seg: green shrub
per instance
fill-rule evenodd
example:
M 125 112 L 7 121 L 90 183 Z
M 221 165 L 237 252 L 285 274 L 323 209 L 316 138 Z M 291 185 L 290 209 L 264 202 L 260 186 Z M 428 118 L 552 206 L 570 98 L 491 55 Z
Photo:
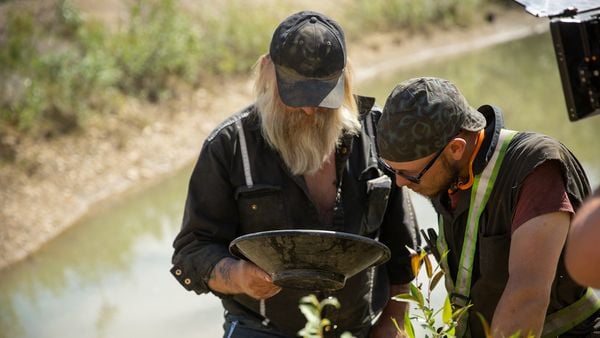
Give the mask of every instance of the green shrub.
M 0 32 L 0 127 L 8 127 L 27 133 L 57 134 L 77 128 L 88 115 L 114 110 L 115 100 L 125 95 L 140 97 L 155 102 L 175 96 L 182 82 L 193 86 L 210 86 L 203 79 L 214 81 L 215 76 L 221 77 L 248 73 L 258 56 L 267 52 L 273 29 L 286 16 L 292 12 L 291 4 L 269 6 L 262 2 L 241 5 L 235 0 L 194 3 L 195 13 L 186 9 L 176 0 L 137 0 L 130 8 L 130 19 L 116 31 L 112 31 L 100 23 L 85 18 L 69 0 L 58 0 L 54 11 L 35 11 L 16 2 L 8 4 L 14 9 L 7 14 L 5 27 Z M 432 23 L 446 25 L 466 24 L 472 20 L 479 5 L 495 0 L 353 0 L 337 19 L 342 22 L 349 38 L 362 36 L 367 32 L 403 29 L 420 30 Z
M 285 16 L 290 14 L 284 3 L 274 8 L 270 8 L 249 4 L 241 7 L 237 1 L 228 0 L 222 2 L 218 10 L 204 11 L 197 20 L 201 28 L 202 54 L 203 68 L 213 74 L 224 75 L 247 73 L 261 54 L 268 52 L 269 43 L 274 29 Z
M 408 0 L 355 0 L 346 9 L 345 17 L 353 18 L 348 24 L 348 28 L 353 34 L 358 36 L 359 32 L 370 31 L 382 31 L 407 30 L 411 32 L 421 30 L 432 24 L 445 26 L 454 25 L 465 26 L 472 23 L 477 11 L 485 0 L 422 0 L 418 1 Z
M 65 132 L 78 127 L 83 117 L 90 111 L 104 105 L 101 101 L 118 77 L 111 60 L 102 49 L 89 47 L 86 43 L 77 43 L 89 40 L 95 34 L 97 39 L 104 39 L 97 29 L 91 29 L 81 24 L 78 14 L 66 1 L 60 1 L 57 8 L 57 24 L 54 30 L 48 30 L 31 11 L 9 13 L 6 28 L 6 42 L 0 49 L 0 74 L 3 80 L 0 84 L 0 119 L 5 123 L 13 126 L 20 130 L 34 130 L 52 134 L 56 131 Z M 74 37 L 75 41 L 65 41 L 64 36 Z
M 109 48 L 114 56 L 116 66 L 123 74 L 117 86 L 123 91 L 128 94 L 140 95 L 152 101 L 156 101 L 172 96 L 171 85 L 176 78 L 196 85 L 200 62 L 200 41 L 198 33 L 191 24 L 191 19 L 184 14 L 176 5 L 175 0 L 146 0 L 136 2 L 131 8 L 129 25 L 122 31 L 115 34 L 109 42 Z

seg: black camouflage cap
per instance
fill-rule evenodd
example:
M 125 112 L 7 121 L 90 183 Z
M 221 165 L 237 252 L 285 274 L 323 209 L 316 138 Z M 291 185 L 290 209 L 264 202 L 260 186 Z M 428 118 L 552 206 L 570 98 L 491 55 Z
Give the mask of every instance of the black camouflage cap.
M 462 130 L 477 131 L 485 127 L 486 121 L 483 115 L 475 109 L 471 107 L 455 85 L 446 79 L 423 77 L 410 79 L 397 85 L 386 100 L 382 115 L 378 123 L 378 144 L 380 156 L 385 159 L 396 162 L 406 162 L 416 160 L 432 154 L 446 146 L 448 142 Z
M 281 99 L 287 106 L 298 107 L 306 106 L 313 107 L 338 108 L 342 103 L 344 96 L 344 80 L 343 73 L 346 63 L 346 51 L 344 34 L 340 26 L 334 21 L 319 13 L 310 11 L 303 11 L 294 14 L 285 19 L 276 29 L 271 40 L 269 55 L 275 66 L 278 89 Z

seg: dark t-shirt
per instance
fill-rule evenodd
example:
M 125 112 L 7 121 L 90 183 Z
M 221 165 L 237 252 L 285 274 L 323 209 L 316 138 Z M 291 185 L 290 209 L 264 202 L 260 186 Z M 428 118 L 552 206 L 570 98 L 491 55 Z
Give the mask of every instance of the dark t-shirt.
M 512 220 L 511 229 L 511 234 L 524 223 L 533 218 L 545 214 L 555 212 L 567 212 L 573 214 L 574 210 L 566 191 L 559 164 L 554 161 L 547 161 L 536 168 L 525 179 L 519 194 L 518 200 Z M 458 201 L 460 194 L 450 194 L 450 205 L 454 208 Z
M 555 212 L 567 212 L 573 214 L 574 210 L 572 205 L 568 197 L 563 180 L 560 167 L 558 163 L 554 161 L 547 161 L 540 165 L 529 175 L 526 178 L 519 193 L 518 201 L 513 215 L 511 229 L 511 234 L 524 223 L 533 218 L 545 214 Z

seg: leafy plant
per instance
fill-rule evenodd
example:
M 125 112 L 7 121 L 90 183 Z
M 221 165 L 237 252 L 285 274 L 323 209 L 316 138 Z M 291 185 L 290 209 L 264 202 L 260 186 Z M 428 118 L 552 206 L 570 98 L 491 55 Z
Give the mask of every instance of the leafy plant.
M 326 332 L 332 329 L 332 325 L 329 319 L 325 318 L 322 318 L 323 309 L 328 306 L 332 306 L 339 310 L 340 304 L 338 300 L 332 296 L 319 301 L 315 295 L 311 294 L 302 298 L 300 301 L 299 308 L 307 320 L 306 326 L 297 333 L 304 338 L 318 338 L 323 337 L 324 332 Z M 348 332 L 344 332 L 339 338 L 353 338 L 352 334 Z
M 439 283 L 442 278 L 444 273 L 439 264 L 434 268 L 429 257 L 428 253 L 424 250 L 417 252 L 410 248 L 407 249 L 411 252 L 411 265 L 412 271 L 415 277 L 415 282 L 410 284 L 409 293 L 400 294 L 392 297 L 392 300 L 414 304 L 419 313 L 411 316 L 407 311 L 403 319 L 404 325 L 404 332 L 410 338 L 416 337 L 413 321 L 419 322 L 421 326 L 425 331 L 425 337 L 437 338 L 440 337 L 456 337 L 456 331 L 458 323 L 473 304 L 468 304 L 463 307 L 454 309 L 451 303 L 449 295 L 446 295 L 443 306 L 439 309 L 435 309 L 432 304 L 431 298 L 432 292 Z M 491 330 L 489 324 L 483 315 L 479 312 L 475 312 L 482 324 L 485 337 L 492 338 Z M 419 280 L 419 273 L 423 265 L 425 265 L 427 280 L 426 286 Z M 522 336 L 520 331 L 518 331 L 507 338 L 518 338 Z M 399 332 L 402 332 L 395 318 L 391 318 Z M 444 252 L 441 256 L 440 260 L 445 260 L 448 252 Z M 536 336 L 530 332 L 524 338 L 532 338 Z M 438 323 L 437 318 L 441 313 L 441 323 Z M 425 292 L 423 292 L 423 287 L 427 287 Z
M 462 316 L 464 316 L 470 305 L 453 310 L 448 294 L 441 309 L 434 309 L 431 299 L 432 292 L 445 274 L 439 265 L 434 268 L 426 251 L 417 252 L 409 248 L 412 254 L 411 261 L 411 265 L 413 273 L 416 277 L 414 282 L 410 284 L 409 293 L 400 294 L 391 298 L 395 301 L 407 302 L 415 305 L 419 313 L 411 315 L 406 311 L 404 320 L 404 329 L 407 336 L 411 338 L 415 338 L 415 331 L 411 320 L 418 321 L 426 333 L 426 337 L 455 337 L 457 325 Z M 426 287 L 419 279 L 419 274 L 422 264 L 424 263 L 428 280 Z M 436 321 L 439 314 L 441 314 L 441 324 Z M 396 319 L 392 318 L 395 325 L 400 330 Z M 445 259 L 448 253 L 444 253 L 441 259 Z M 422 291 L 425 286 L 427 291 Z

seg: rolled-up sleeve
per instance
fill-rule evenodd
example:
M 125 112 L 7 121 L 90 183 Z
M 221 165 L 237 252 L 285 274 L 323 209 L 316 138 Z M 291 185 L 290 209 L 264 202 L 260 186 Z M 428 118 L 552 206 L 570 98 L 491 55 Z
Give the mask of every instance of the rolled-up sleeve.
M 181 230 L 176 237 L 173 244 L 174 252 L 172 259 L 173 266 L 171 272 L 178 281 L 189 291 L 194 291 L 199 294 L 210 292 L 207 283 L 213 268 L 222 258 L 231 257 L 228 248 L 230 241 L 234 238 L 238 224 L 238 210 L 233 194 L 229 175 L 231 162 L 230 157 L 231 152 L 228 148 L 232 146 L 228 135 L 222 134 L 211 140 L 205 142 L 190 179 Z

